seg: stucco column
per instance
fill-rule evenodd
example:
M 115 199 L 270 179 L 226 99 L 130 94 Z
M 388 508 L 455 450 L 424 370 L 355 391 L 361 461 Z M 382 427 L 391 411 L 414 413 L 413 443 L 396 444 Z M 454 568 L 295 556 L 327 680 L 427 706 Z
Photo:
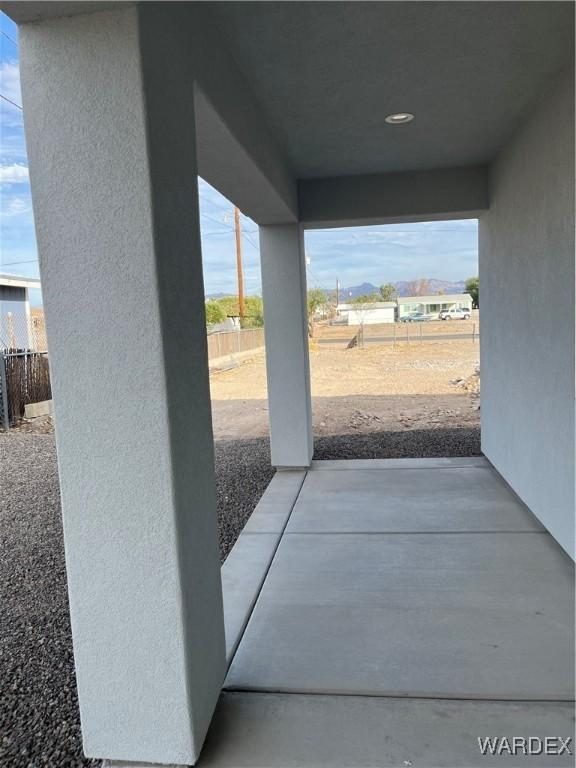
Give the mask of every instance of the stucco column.
M 85 752 L 90 757 L 141 762 L 193 764 L 198 756 L 219 692 L 225 669 L 225 656 L 197 189 L 193 92 L 190 75 L 179 66 L 185 34 L 170 28 L 170 13 L 159 21 L 153 8 L 126 8 L 21 26 L 22 86 L 33 196 L 50 353 L 72 629 Z
M 277 467 L 309 467 L 313 453 L 313 439 L 308 346 L 307 297 L 303 232 L 298 223 L 260 227 L 260 244 L 265 337 L 272 464 Z

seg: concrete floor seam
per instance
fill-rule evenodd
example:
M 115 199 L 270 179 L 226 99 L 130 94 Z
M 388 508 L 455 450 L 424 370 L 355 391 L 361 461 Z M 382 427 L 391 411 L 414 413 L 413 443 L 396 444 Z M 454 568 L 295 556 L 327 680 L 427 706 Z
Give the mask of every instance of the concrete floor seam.
M 392 692 L 380 693 L 348 691 L 338 691 L 264 687 L 231 687 L 222 688 L 225 694 L 238 693 L 256 695 L 317 696 L 340 698 L 358 698 L 404 700 L 443 701 L 456 702 L 460 701 L 467 702 L 487 702 L 533 704 L 575 704 L 576 700 L 568 697 L 526 698 L 514 697 L 470 696 L 457 695 L 451 696 L 435 694 L 403 693 L 396 693 Z
M 294 508 L 299 498 L 307 476 L 308 472 L 306 471 L 298 489 L 297 493 L 291 504 L 290 511 L 286 519 L 269 563 L 265 571 L 243 628 L 237 639 L 235 649 L 226 667 L 227 674 L 233 662 L 237 652 L 242 642 L 243 638 L 251 619 L 275 559 L 280 545 L 291 517 Z
M 341 468 L 332 467 L 326 468 L 312 467 L 309 471 L 314 472 L 318 471 L 325 472 L 335 472 L 339 473 L 343 471 L 367 471 L 372 472 L 385 471 L 389 472 L 400 471 L 424 471 L 433 469 L 436 470 L 452 470 L 465 468 L 471 470 L 488 470 L 497 471 L 491 466 L 482 466 L 464 464 L 460 465 L 440 466 L 437 467 L 427 466 L 418 467 L 416 466 L 394 467 L 389 467 L 383 466 L 370 468 L 365 466 L 361 467 L 351 466 L 345 466 Z M 344 459 L 343 462 L 348 460 Z
M 499 534 L 548 534 L 547 530 L 527 530 L 523 531 L 503 530 L 491 529 L 493 530 L 431 531 L 416 531 L 412 530 L 404 531 L 372 531 L 368 530 L 340 531 L 332 531 L 328 530 L 316 531 L 286 531 L 283 535 L 287 536 L 298 535 L 377 535 L 385 536 L 400 535 L 456 535 Z

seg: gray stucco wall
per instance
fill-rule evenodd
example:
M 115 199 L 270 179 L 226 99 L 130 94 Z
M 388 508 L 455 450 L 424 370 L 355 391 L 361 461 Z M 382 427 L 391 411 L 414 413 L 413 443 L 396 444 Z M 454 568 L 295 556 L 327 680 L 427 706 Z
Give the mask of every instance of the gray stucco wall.
M 574 557 L 575 461 L 574 256 L 574 77 L 567 72 L 540 102 L 493 164 L 490 181 L 490 210 L 480 218 L 479 237 L 481 300 L 482 450 L 516 492 L 570 554 Z
M 21 25 L 19 41 L 26 134 L 50 355 L 71 620 L 84 749 L 86 756 L 144 763 L 193 765 L 197 759 L 226 673 L 223 615 L 196 171 L 194 104 L 190 78 L 180 75 L 190 41 L 186 30 L 171 13 L 160 14 L 152 3 L 135 7 L 125 4 L 110 11 Z

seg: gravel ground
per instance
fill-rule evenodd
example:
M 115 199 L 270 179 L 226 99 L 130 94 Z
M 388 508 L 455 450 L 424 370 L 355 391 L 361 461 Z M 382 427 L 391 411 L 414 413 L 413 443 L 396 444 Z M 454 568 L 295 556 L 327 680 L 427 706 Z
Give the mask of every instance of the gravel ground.
M 229 440 L 216 442 L 215 449 L 218 520 L 221 557 L 224 560 L 273 476 L 274 471 L 270 465 L 270 455 L 269 442 L 266 437 L 247 440 Z
M 49 434 L 14 433 L 0 436 L 0 537 L 2 552 L 0 560 L 0 603 L 2 607 L 2 631 L 0 637 L 0 764 L 5 768 L 55 768 L 99 764 L 82 757 L 79 721 L 68 611 L 57 471 L 53 436 Z M 221 554 L 224 559 L 272 476 L 267 438 L 219 442 L 215 445 Z M 316 441 L 316 458 L 348 458 L 459 455 L 474 455 L 480 452 L 479 429 L 418 430 L 324 437 Z
M 422 457 L 467 456 L 480 455 L 480 427 L 460 427 L 453 428 L 415 429 L 400 431 L 373 432 L 365 434 L 351 434 L 321 437 L 315 439 L 315 459 L 345 459 Z
M 71 642 L 60 517 L 59 490 L 53 437 L 49 435 L 0 435 L 0 536 L 2 555 L 0 562 L 0 602 L 2 606 L 0 701 L 0 765 L 17 767 L 96 765 L 81 758 L 81 745 Z

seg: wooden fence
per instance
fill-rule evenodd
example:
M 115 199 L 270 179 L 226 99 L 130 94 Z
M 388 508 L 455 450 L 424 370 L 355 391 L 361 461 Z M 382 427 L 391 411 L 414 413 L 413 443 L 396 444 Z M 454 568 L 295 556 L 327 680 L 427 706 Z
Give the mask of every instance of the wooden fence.
M 208 335 L 208 357 L 210 360 L 264 347 L 264 332 L 263 328 L 235 330 L 214 333 Z
M 26 405 L 52 399 L 47 353 L 13 348 L 0 349 L 0 427 L 12 426 L 23 418 Z M 213 333 L 208 335 L 208 356 L 210 360 L 258 349 L 264 346 L 264 328 L 255 328 Z
M 0 406 L 1 426 L 5 427 L 14 425 L 22 419 L 27 404 L 45 401 L 52 398 L 47 353 L 26 351 L 14 349 L 0 350 Z

